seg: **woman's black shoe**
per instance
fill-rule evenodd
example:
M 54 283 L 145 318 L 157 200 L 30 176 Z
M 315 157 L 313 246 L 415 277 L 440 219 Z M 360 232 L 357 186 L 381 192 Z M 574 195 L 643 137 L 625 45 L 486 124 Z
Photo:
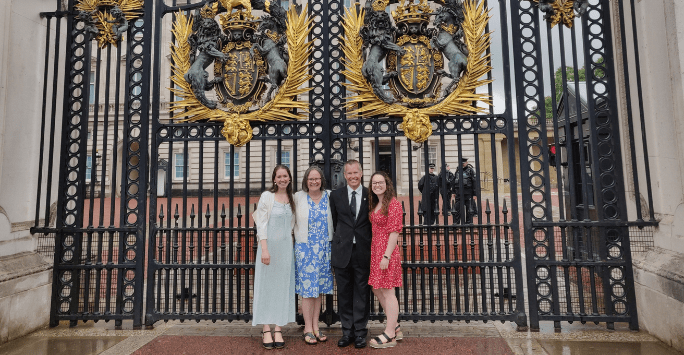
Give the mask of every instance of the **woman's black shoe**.
M 274 342 L 270 342 L 268 343 L 264 342 L 264 337 L 266 333 L 269 333 L 270 335 L 270 331 L 262 331 L 262 344 L 264 348 L 270 350 L 274 348 Z
M 275 342 L 275 335 L 274 338 L 274 342 L 273 344 L 276 349 L 280 349 L 284 348 L 285 342 Z M 280 331 L 274 331 L 274 333 L 281 333 L 281 337 L 282 336 L 282 332 Z

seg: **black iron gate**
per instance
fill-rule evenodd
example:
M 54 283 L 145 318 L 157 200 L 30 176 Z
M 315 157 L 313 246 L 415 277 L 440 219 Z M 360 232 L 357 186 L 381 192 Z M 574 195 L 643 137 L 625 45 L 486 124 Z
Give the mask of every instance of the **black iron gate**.
M 177 41 L 171 30 L 178 16 L 188 16 L 208 1 L 157 0 L 144 2 L 143 15 L 132 22 L 118 45 L 98 42 L 84 15 L 74 10 L 79 1 L 70 0 L 67 9 L 44 14 L 48 26 L 44 96 L 54 98 L 43 117 L 44 151 L 60 143 L 59 178 L 54 190 L 49 176 L 42 192 L 42 171 L 53 171 L 53 155 L 41 162 L 35 232 L 56 236 L 51 325 L 61 320 L 133 320 L 135 326 L 171 319 L 250 320 L 256 239 L 252 214 L 260 192 L 270 187 L 270 171 L 276 163 L 290 166 L 297 189 L 304 170 L 311 164 L 320 164 L 333 186 L 342 186 L 341 161 L 359 159 L 367 177 L 375 170 L 386 170 L 395 182 L 406 215 L 400 243 L 405 286 L 397 291 L 401 320 L 491 320 L 512 321 L 537 328 L 540 320 L 569 321 L 626 322 L 637 328 L 624 186 L 622 176 L 612 39 L 608 0 L 590 0 L 587 14 L 575 20 L 573 30 L 547 25 L 533 2 L 483 0 L 493 11 L 488 31 L 493 31 L 490 53 L 497 65 L 487 76 L 495 82 L 481 88 L 494 98 L 482 115 L 432 117 L 433 136 L 420 145 L 404 137 L 399 118 L 351 116 L 344 106 L 347 96 L 341 40 L 344 9 L 361 5 L 342 0 L 309 0 L 308 13 L 313 18 L 310 92 L 299 99 L 309 101 L 308 120 L 253 124 L 253 139 L 241 148 L 228 144 L 221 134 L 222 123 L 178 123 L 168 109 L 178 99 L 171 76 L 175 57 L 167 49 Z M 436 163 L 438 172 L 450 166 L 457 174 L 463 158 L 477 169 L 475 215 L 471 222 L 457 205 L 465 196 L 452 196 L 442 182 L 437 206 L 417 189 L 418 180 Z M 330 325 L 337 321 L 335 295 L 327 296 L 321 319 Z M 65 75 L 49 54 L 63 51 L 59 41 L 66 39 Z M 51 226 L 49 205 L 57 200 L 57 222 Z M 384 318 L 377 302 L 373 301 L 371 318 Z M 561 70 L 560 79 L 553 73 L 558 65 L 569 70 Z M 544 101 L 551 100 L 551 110 L 545 109 Z

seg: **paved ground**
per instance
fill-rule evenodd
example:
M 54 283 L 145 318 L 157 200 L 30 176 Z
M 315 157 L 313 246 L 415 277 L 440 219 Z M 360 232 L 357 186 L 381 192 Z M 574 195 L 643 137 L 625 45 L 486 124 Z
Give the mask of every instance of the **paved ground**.
M 393 354 L 474 354 L 499 355 L 548 354 L 571 355 L 682 355 L 647 333 L 629 331 L 625 324 L 615 324 L 615 330 L 606 330 L 604 324 L 564 324 L 561 333 L 555 333 L 551 324 L 543 324 L 539 332 L 519 331 L 511 324 L 473 322 L 469 323 L 461 322 L 450 324 L 446 322 L 430 323 L 401 323 L 406 338 L 394 348 L 381 350 L 368 348 L 359 350 L 352 347 L 341 349 L 335 345 L 341 334 L 339 326 L 322 329 L 330 335 L 328 342 L 312 346 L 304 344 L 300 336 L 302 330 L 300 326 L 291 325 L 284 328 L 286 347 L 281 350 L 265 350 L 260 347 L 259 329 L 244 323 L 179 322 L 159 323 L 153 329 L 133 330 L 125 321 L 123 329 L 114 329 L 114 323 L 86 323 L 71 329 L 66 322 L 58 327 L 42 330 L 0 346 L 0 355 L 36 354 L 123 355 L 164 354 L 168 353 L 181 354 L 350 354 L 360 355 L 376 353 Z M 378 335 L 384 327 L 379 322 L 372 322 L 369 329 L 372 335 Z

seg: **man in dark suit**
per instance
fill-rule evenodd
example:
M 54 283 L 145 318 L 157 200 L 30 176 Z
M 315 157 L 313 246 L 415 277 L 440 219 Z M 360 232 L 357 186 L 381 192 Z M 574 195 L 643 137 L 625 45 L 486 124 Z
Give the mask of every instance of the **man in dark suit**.
M 331 209 L 334 231 L 331 254 L 331 263 L 334 268 L 337 285 L 338 301 L 338 307 L 344 336 L 338 342 L 338 347 L 345 347 L 353 343 L 357 349 L 366 347 L 367 325 L 369 314 L 369 300 L 370 288 L 368 284 L 370 271 L 371 236 L 372 232 L 369 216 L 368 189 L 362 186 L 362 171 L 359 161 L 351 160 L 344 164 L 344 176 L 348 186 L 334 190 L 330 196 Z

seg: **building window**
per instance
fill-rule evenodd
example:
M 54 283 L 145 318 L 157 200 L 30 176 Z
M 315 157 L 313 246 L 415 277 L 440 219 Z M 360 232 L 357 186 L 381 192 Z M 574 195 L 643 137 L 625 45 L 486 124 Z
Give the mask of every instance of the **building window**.
M 92 172 L 92 156 L 87 156 L 86 165 L 86 180 L 89 181 L 91 180 Z
M 289 0 L 281 0 L 280 3 L 282 8 L 286 10 L 290 9 L 289 8 Z
M 424 147 L 427 146 L 428 150 L 428 164 L 435 164 L 436 167 L 437 165 L 437 147 L 433 146 L 427 145 L 427 143 L 423 143 L 424 145 L 422 150 L 420 152 L 420 156 L 417 160 L 421 162 L 420 167 L 420 172 L 421 170 L 424 174 L 425 172 L 425 165 L 426 165 L 424 160 L 425 156 L 425 149 Z
M 91 71 L 90 76 L 90 93 L 89 102 L 90 104 L 94 104 L 95 102 L 95 84 L 96 76 L 95 71 Z
M 133 76 L 133 84 L 134 86 L 132 92 L 133 95 L 139 95 L 141 92 L 142 81 L 141 83 L 142 74 L 141 73 L 135 73 Z
M 172 92 L 173 97 L 173 101 L 175 102 L 182 101 L 184 97 L 175 95 L 176 94 Z M 175 89 L 178 90 L 177 92 L 182 90 L 183 89 L 179 86 L 175 84 L 174 85 Z
M 281 164 L 288 167 L 289 168 L 291 168 L 290 163 L 290 152 L 288 151 L 281 151 Z
M 187 162 L 185 161 L 183 153 L 175 153 L 174 156 L 174 178 L 177 179 L 183 179 L 185 176 L 185 166 Z
M 225 152 L 227 153 L 224 153 L 224 177 L 226 178 L 230 178 L 231 164 L 231 155 L 229 152 Z M 232 171 L 233 171 L 233 176 L 237 178 L 239 175 L 239 153 L 235 152 L 233 155 L 233 159 L 234 163 Z

